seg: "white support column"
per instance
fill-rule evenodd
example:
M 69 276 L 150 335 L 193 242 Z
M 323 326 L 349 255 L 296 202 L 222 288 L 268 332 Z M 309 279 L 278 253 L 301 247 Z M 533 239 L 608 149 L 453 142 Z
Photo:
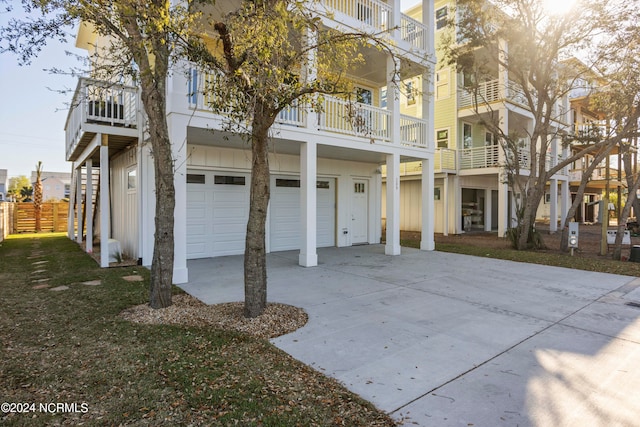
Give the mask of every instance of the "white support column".
M 400 180 L 399 171 L 400 163 L 399 161 L 400 157 L 398 153 L 386 155 L 387 176 L 386 191 L 386 239 L 385 254 L 390 255 L 397 255 L 401 254 L 400 243 Z
M 101 142 L 100 149 L 100 199 L 99 203 L 100 207 L 100 261 L 101 267 L 109 267 L 109 239 L 111 235 L 110 230 L 110 190 L 109 167 L 108 142 L 108 135 L 98 134 L 97 136 Z
M 422 213 L 421 240 L 420 249 L 431 251 L 435 249 L 434 232 L 434 215 L 435 211 L 434 200 L 434 165 L 432 159 L 424 159 L 422 162 Z
M 443 180 L 443 187 L 441 196 L 442 198 L 443 214 L 442 212 L 443 218 L 443 235 L 448 237 L 449 233 L 449 225 L 450 209 L 449 202 L 450 204 L 449 191 L 449 174 L 445 172 Z M 434 220 L 435 222 L 435 215 Z
M 498 237 L 505 237 L 507 229 L 512 226 L 509 223 L 510 214 L 508 211 L 508 199 L 509 189 L 503 174 L 507 172 L 504 168 L 501 168 L 501 172 L 498 176 Z M 502 107 L 499 111 L 500 126 L 505 134 L 509 134 L 509 125 L 508 110 Z M 505 141 L 501 140 L 501 147 L 499 151 L 499 163 L 503 166 L 506 162 L 505 150 L 504 147 Z M 502 74 L 505 79 L 507 75 L 506 69 Z
M 457 174 L 453 176 L 453 189 L 454 217 L 454 225 L 455 229 L 454 234 L 459 234 L 463 232 L 462 215 L 462 206 L 461 191 L 459 182 L 460 180 Z
M 312 267 L 318 265 L 316 236 L 317 228 L 317 190 L 316 186 L 317 176 L 317 143 L 312 141 L 300 144 L 300 209 L 300 231 L 301 239 L 299 259 L 299 265 L 305 267 Z
M 144 175 L 140 177 L 141 184 L 139 197 L 142 199 L 141 204 L 142 205 L 141 216 L 142 221 L 140 225 L 143 244 L 141 248 L 142 261 L 142 265 L 150 268 L 152 264 L 153 259 L 155 224 L 155 172 L 151 147 L 149 142 L 144 142 L 141 151 L 141 162 Z
M 86 227 L 87 231 L 86 234 L 86 253 L 93 253 L 93 203 L 92 204 L 93 197 L 93 182 L 92 159 L 88 159 L 86 162 L 86 172 L 87 176 L 86 181 Z
M 82 244 L 83 238 L 83 223 L 82 184 L 82 167 L 79 167 L 75 170 L 77 171 L 76 192 L 76 203 L 77 221 L 77 225 L 76 240 L 78 244 Z
M 70 184 L 69 195 L 68 218 L 67 231 L 67 235 L 70 240 L 75 240 L 75 226 L 76 216 L 74 207 L 76 203 L 77 179 L 77 173 L 76 168 L 72 165 L 72 176 Z
M 189 117 L 185 117 L 176 115 L 172 115 L 168 123 L 173 156 L 174 160 L 174 179 L 175 197 L 174 220 L 174 255 L 173 284 L 188 283 L 187 254 L 186 248 L 187 246 L 186 236 L 187 232 L 187 187 L 186 183 L 187 167 L 187 130 Z
M 508 211 L 508 199 L 509 195 L 508 188 L 508 184 L 504 183 L 499 183 L 498 190 L 498 237 L 505 237 L 507 229 L 510 227 L 509 221 L 510 215 Z
M 484 212 L 484 231 L 491 231 L 492 215 L 492 189 L 485 189 L 485 203 L 483 208 Z
M 566 224 L 568 212 L 571 205 L 570 195 L 569 184 L 568 180 L 562 180 L 561 183 L 560 206 L 561 204 L 561 220 L 560 229 L 564 228 Z
M 550 233 L 555 233 L 558 229 L 558 211 L 557 207 L 558 203 L 558 179 L 551 179 L 550 182 Z

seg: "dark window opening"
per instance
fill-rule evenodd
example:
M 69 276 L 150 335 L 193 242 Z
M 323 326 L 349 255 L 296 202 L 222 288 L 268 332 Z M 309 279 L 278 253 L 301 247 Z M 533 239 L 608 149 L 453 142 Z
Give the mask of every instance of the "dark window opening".
M 187 174 L 187 183 L 194 184 L 205 184 L 205 175 L 203 174 Z
M 214 179 L 214 183 L 220 185 L 245 185 L 245 177 L 243 176 L 231 176 L 215 175 Z

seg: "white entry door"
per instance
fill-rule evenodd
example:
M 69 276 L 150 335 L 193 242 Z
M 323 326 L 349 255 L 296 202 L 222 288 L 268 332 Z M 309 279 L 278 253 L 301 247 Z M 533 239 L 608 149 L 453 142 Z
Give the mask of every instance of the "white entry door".
M 352 203 L 351 222 L 352 244 L 368 243 L 368 180 L 354 180 L 352 190 Z

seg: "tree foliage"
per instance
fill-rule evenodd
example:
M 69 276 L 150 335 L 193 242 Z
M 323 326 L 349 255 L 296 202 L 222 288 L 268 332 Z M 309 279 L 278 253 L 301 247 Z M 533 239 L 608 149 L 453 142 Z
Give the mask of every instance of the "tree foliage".
M 566 14 L 552 15 L 544 7 L 544 2 L 537 0 L 498 0 L 490 2 L 478 2 L 471 0 L 458 0 L 456 23 L 452 20 L 448 37 L 444 37 L 440 45 L 446 59 L 467 76 L 468 88 L 475 100 L 476 112 L 486 111 L 482 118 L 486 127 L 499 137 L 504 156 L 504 174 L 502 178 L 520 198 L 515 200 L 517 225 L 512 232 L 516 248 L 523 249 L 531 246 L 537 208 L 544 194 L 546 184 L 553 175 L 580 157 L 596 151 L 606 144 L 603 140 L 591 141 L 581 150 L 571 155 L 549 157 L 555 140 L 560 141 L 565 149 L 577 136 L 565 129 L 569 121 L 567 107 L 563 100 L 580 79 L 583 70 L 568 66 L 563 60 L 590 46 L 606 24 L 612 22 L 608 2 L 586 0 L 577 4 Z M 525 108 L 529 117 L 525 125 L 514 123 L 505 124 L 495 108 L 487 104 L 480 89 L 483 82 L 499 77 L 505 96 Z M 501 77 L 507 72 L 508 80 Z
M 601 59 L 598 64 L 598 69 L 606 81 L 606 85 L 593 96 L 592 107 L 603 112 L 618 144 L 619 154 L 622 158 L 628 195 L 618 221 L 618 230 L 613 255 L 615 259 L 621 259 L 621 245 L 624 226 L 633 206 L 637 216 L 640 209 L 636 195 L 640 185 L 637 160 L 640 113 L 640 79 L 637 74 L 640 67 L 640 10 L 638 1 L 617 3 L 619 20 L 612 26 L 600 43 L 597 50 Z
M 174 260 L 174 209 L 175 205 L 174 164 L 166 116 L 166 83 L 172 56 L 179 56 L 176 40 L 180 37 L 184 38 L 192 18 L 189 9 L 194 1 L 172 3 L 166 0 L 95 0 L 78 2 L 69 0 L 22 0 L 21 5 L 30 16 L 24 20 L 11 19 L 0 31 L 1 51 L 16 53 L 22 63 L 27 63 L 38 54 L 50 39 L 65 40 L 74 36 L 69 32 L 75 25 L 86 25 L 98 35 L 96 43 L 91 46 L 91 77 L 113 82 L 122 80 L 136 82 L 140 85 L 142 102 L 147 116 L 147 128 L 154 164 L 156 206 L 154 250 L 151 271 L 150 304 L 154 309 L 171 305 L 171 290 Z
M 207 39 L 186 40 L 190 55 L 206 71 L 214 75 L 201 90 L 206 93 L 210 109 L 228 118 L 228 130 L 244 134 L 251 145 L 252 161 L 250 208 L 245 250 L 245 315 L 251 318 L 261 314 L 266 306 L 267 283 L 266 268 L 265 225 L 270 192 L 269 155 L 270 130 L 281 110 L 294 107 L 300 111 L 321 111 L 322 95 L 331 94 L 348 98 L 354 94 L 353 84 L 348 76 L 366 63 L 362 52 L 368 49 L 386 50 L 393 57 L 381 34 L 372 34 L 343 28 L 339 31 L 326 26 L 315 1 L 265 0 L 238 2 L 238 7 L 223 14 L 203 14 L 201 26 L 214 29 Z
M 9 178 L 8 192 L 15 201 L 22 201 L 26 197 L 30 198 L 33 190 L 32 185 L 29 178 L 21 174 L 20 176 Z

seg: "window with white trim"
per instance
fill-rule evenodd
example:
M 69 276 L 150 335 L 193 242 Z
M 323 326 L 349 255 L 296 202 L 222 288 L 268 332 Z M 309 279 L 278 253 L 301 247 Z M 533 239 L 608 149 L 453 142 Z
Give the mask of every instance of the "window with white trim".
M 450 82 L 450 68 L 446 68 L 436 72 L 436 100 L 444 99 L 450 96 L 449 82 Z
M 443 6 L 435 11 L 436 29 L 437 30 L 443 29 L 447 26 L 448 10 L 448 6 Z
M 449 144 L 449 130 L 447 129 L 438 129 L 440 130 L 436 130 L 436 143 L 438 148 L 448 148 Z

